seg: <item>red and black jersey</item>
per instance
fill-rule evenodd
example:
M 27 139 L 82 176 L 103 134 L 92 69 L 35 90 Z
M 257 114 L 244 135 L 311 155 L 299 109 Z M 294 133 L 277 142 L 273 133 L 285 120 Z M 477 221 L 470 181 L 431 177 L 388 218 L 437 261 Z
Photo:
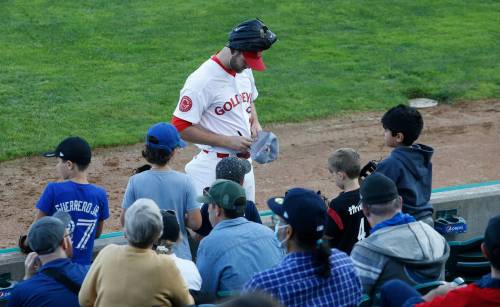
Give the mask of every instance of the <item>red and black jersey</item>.
M 359 189 L 347 192 L 342 192 L 330 202 L 329 207 L 327 211 L 328 215 L 327 227 L 326 228 L 325 235 L 333 238 L 329 241 L 332 248 L 336 248 L 350 254 L 351 251 L 355 243 L 367 237 L 368 236 L 370 227 L 366 219 L 363 214 L 360 201 Z

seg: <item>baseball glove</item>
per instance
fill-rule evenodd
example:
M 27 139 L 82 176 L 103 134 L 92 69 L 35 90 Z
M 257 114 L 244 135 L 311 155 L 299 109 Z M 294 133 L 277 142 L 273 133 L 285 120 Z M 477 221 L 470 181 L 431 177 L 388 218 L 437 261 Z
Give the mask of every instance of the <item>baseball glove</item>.
M 364 180 L 364 179 L 373 173 L 374 173 L 377 167 L 379 161 L 373 160 L 372 160 L 367 163 L 367 164 L 363 166 L 360 172 L 359 178 L 358 178 L 360 185 Z
M 139 167 L 134 169 L 133 171 L 133 175 L 136 174 L 146 171 L 151 169 L 152 166 L 148 164 L 145 164 Z
M 32 251 L 27 242 L 27 235 L 21 235 L 18 240 L 18 246 L 20 250 L 23 254 L 27 255 L 32 252 Z
M 319 195 L 325 204 L 325 207 L 328 208 L 329 204 L 329 199 L 322 194 L 321 191 L 318 190 L 316 193 L 318 195 Z

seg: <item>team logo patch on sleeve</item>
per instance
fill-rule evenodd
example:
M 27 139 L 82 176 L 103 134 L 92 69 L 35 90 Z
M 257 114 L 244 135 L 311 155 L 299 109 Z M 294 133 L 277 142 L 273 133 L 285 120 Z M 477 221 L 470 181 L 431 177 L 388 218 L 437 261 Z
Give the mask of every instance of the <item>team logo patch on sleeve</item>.
M 192 107 L 192 102 L 191 98 L 187 96 L 183 96 L 179 104 L 179 110 L 182 112 L 188 112 Z

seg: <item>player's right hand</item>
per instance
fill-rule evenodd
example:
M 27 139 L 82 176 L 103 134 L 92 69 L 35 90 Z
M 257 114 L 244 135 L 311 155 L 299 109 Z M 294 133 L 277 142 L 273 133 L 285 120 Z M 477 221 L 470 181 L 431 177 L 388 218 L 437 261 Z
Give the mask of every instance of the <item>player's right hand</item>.
M 247 137 L 241 136 L 228 136 L 227 139 L 227 143 L 225 147 L 232 149 L 239 152 L 245 152 L 249 150 L 252 143 L 252 139 Z

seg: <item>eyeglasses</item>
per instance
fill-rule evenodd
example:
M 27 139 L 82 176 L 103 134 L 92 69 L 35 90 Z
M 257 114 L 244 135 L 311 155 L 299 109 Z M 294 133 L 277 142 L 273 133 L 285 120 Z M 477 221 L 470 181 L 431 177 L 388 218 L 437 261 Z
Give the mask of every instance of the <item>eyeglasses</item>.
M 67 237 L 71 240 L 72 236 L 72 232 L 67 232 L 63 237 L 63 239 Z
M 65 229 L 66 234 L 63 236 L 66 237 L 68 236 L 71 237 L 74 231 L 74 227 L 70 226 L 72 225 L 67 225 L 67 227 Z
M 203 194 L 204 196 L 208 196 L 211 197 L 210 193 L 209 192 L 209 188 L 208 187 L 204 189 L 203 190 Z

